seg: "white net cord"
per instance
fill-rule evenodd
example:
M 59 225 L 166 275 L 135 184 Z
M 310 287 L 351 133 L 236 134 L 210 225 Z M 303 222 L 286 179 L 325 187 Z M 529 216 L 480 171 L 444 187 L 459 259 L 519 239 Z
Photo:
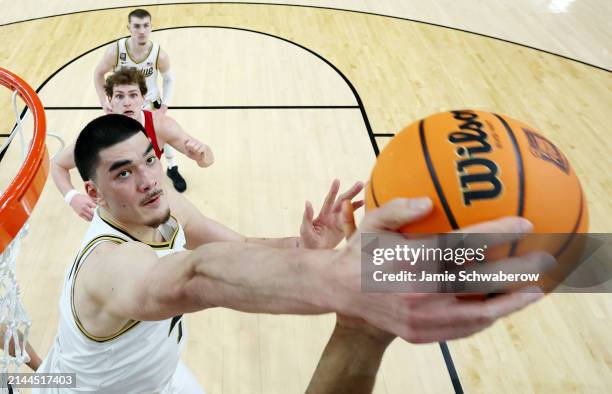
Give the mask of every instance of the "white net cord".
M 1 373 L 18 372 L 21 365 L 30 361 L 30 359 L 26 351 L 26 345 L 31 324 L 26 311 L 20 300 L 20 288 L 16 276 L 16 262 L 20 247 L 21 238 L 27 233 L 27 223 L 0 256 L 0 325 L 5 328 L 3 357 L 0 362 Z M 9 349 L 14 350 L 13 355 L 10 354 Z

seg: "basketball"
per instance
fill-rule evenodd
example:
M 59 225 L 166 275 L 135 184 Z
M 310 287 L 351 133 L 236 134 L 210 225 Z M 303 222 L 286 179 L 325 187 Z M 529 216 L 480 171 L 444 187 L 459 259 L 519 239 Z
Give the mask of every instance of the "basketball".
M 587 232 L 588 216 L 586 201 L 578 178 L 565 155 L 550 141 L 533 128 L 507 116 L 476 110 L 460 110 L 439 113 L 420 120 L 405 128 L 392 139 L 379 155 L 366 190 L 366 208 L 370 209 L 380 206 L 393 198 L 429 196 L 433 203 L 432 212 L 421 220 L 403 227 L 401 232 L 422 233 L 443 233 L 481 222 L 508 216 L 523 216 L 533 223 L 535 233 L 563 233 L 563 236 L 551 236 L 543 246 L 541 236 L 537 242 L 521 241 L 513 253 L 520 254 L 532 250 L 544 250 L 561 260 L 575 257 L 578 247 L 571 242 L 574 234 Z

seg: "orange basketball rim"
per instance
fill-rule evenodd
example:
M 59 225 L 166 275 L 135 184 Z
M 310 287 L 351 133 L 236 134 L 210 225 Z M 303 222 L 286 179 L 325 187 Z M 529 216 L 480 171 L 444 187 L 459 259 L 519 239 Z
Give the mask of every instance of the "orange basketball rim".
M 29 151 L 25 159 L 13 180 L 4 191 L 0 197 L 0 254 L 7 247 L 28 219 L 41 194 L 48 174 L 49 160 L 45 142 L 46 120 L 42 104 L 35 91 L 21 78 L 5 69 L 0 67 L 0 83 L 12 91 L 16 91 L 26 104 L 32 113 L 34 121 L 34 129 Z

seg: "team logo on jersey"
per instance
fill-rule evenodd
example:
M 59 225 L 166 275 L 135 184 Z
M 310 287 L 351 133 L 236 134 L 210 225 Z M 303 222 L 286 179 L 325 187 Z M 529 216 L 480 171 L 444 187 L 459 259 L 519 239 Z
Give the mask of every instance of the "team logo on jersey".
M 522 128 L 528 140 L 530 147 L 530 152 L 535 156 L 541 159 L 549 162 L 553 164 L 565 173 L 569 175 L 569 162 L 554 144 L 544 137 L 532 131 Z
M 120 56 L 119 56 L 122 61 L 125 61 L 126 59 L 126 53 L 120 53 Z

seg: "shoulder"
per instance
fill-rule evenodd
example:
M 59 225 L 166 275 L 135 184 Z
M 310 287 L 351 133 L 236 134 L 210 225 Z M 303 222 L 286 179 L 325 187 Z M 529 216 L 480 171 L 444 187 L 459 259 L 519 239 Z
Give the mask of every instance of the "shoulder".
M 137 257 L 154 253 L 150 247 L 143 243 L 135 241 L 120 242 L 108 241 L 98 243 L 94 248 L 81 263 L 90 267 L 104 268 L 126 259 Z M 96 264 L 98 263 L 105 263 L 103 264 Z
M 163 114 L 158 111 L 153 111 L 153 120 L 156 131 L 162 133 L 173 130 L 178 124 L 174 119 L 167 115 Z
M 116 59 L 118 51 L 118 42 L 113 42 L 106 47 L 103 57 L 103 61 L 107 62 L 112 61 L 114 62 Z
M 131 266 L 132 263 L 146 261 L 150 258 L 156 257 L 155 252 L 147 245 L 141 242 L 131 241 L 121 243 L 109 241 L 98 243 L 94 248 L 85 258 L 80 264 L 82 272 L 79 275 L 87 288 L 95 287 L 95 283 L 104 282 L 105 280 L 114 278 L 117 272 L 122 270 L 120 266 L 125 266 L 128 262 Z

